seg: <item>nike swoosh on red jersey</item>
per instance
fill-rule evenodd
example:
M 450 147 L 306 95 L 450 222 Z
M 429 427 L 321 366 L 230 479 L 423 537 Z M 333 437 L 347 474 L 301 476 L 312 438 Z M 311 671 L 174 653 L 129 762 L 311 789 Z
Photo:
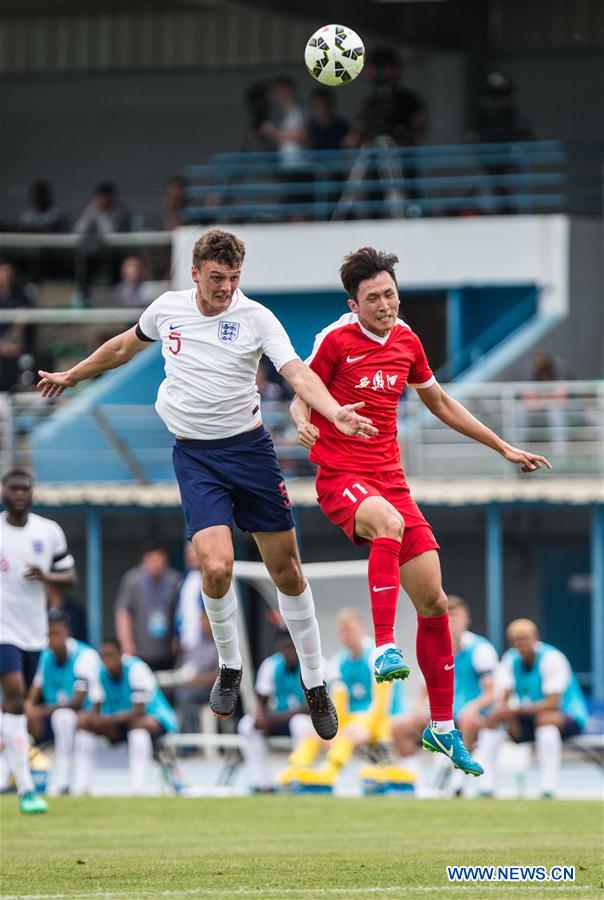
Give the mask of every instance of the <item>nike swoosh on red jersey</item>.
M 397 590 L 396 586 L 378 587 L 375 586 L 372 588 L 373 592 L 381 592 L 387 590 Z
M 357 357 L 353 357 L 347 356 L 346 362 L 348 363 L 352 363 L 356 361 L 358 361 L 364 358 L 365 358 L 366 354 Z

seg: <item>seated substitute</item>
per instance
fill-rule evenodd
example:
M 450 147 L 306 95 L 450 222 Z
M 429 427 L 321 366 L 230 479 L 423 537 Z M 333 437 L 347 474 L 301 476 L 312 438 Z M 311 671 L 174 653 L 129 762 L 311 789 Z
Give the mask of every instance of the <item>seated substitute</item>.
M 137 657 L 122 655 L 119 643 L 111 638 L 100 645 L 101 660 L 100 681 L 103 699 L 93 710 L 80 713 L 79 726 L 84 732 L 105 736 L 113 745 L 127 740 L 133 794 L 144 793 L 146 778 L 153 751 L 153 739 L 178 731 L 176 715 L 158 686 L 156 678 L 147 664 Z
M 494 646 L 484 637 L 470 631 L 471 620 L 469 606 L 460 596 L 449 595 L 448 607 L 454 659 L 455 678 L 454 689 L 454 718 L 456 725 L 463 733 L 467 747 L 472 752 L 476 745 L 476 756 L 485 767 L 481 793 L 491 794 L 493 787 L 491 757 L 491 746 L 486 735 L 483 743 L 483 729 L 485 719 L 494 701 L 494 676 L 498 663 L 498 656 Z M 398 751 L 403 758 L 412 756 L 420 745 L 423 732 L 429 719 L 426 703 L 427 695 L 424 687 L 417 711 L 400 717 L 393 724 L 393 736 Z M 462 793 L 463 775 L 462 770 L 456 770 L 452 788 L 455 793 Z
M 71 637 L 68 616 L 60 610 L 50 610 L 48 618 L 48 647 L 42 651 L 37 671 L 26 701 L 26 711 L 29 731 L 36 742 L 55 741 L 55 764 L 53 792 L 61 794 L 83 792 L 80 776 L 81 753 L 75 752 L 80 742 L 76 737 L 78 711 L 88 709 L 101 699 L 99 679 L 100 659 L 96 651 L 90 646 Z
M 497 674 L 497 686 L 504 694 L 493 710 L 486 723 L 491 730 L 502 724 L 515 743 L 535 742 L 541 778 L 542 797 L 552 797 L 556 791 L 561 761 L 562 741 L 583 731 L 587 722 L 589 713 L 583 693 L 567 658 L 560 650 L 540 640 L 537 626 L 530 619 L 516 619 L 507 627 L 506 636 L 511 648 L 504 653 Z
M 332 658 L 329 664 L 329 678 L 340 723 L 338 734 L 329 744 L 324 764 L 320 769 L 312 769 L 323 744 L 311 731 L 290 756 L 288 768 L 281 773 L 279 782 L 288 789 L 331 791 L 341 770 L 358 748 L 388 743 L 391 737 L 391 716 L 402 711 L 402 683 L 376 683 L 373 676 L 373 662 L 375 655 L 375 643 L 368 637 L 364 620 L 359 610 L 347 607 L 339 612 L 336 620 L 339 638 L 344 648 Z M 391 766 L 383 766 L 383 772 L 373 771 L 374 778 L 388 777 L 391 782 L 404 776 L 408 782 L 408 773 Z
M 250 769 L 252 787 L 255 792 L 269 792 L 274 790 L 268 766 L 268 736 L 290 736 L 296 741 L 312 732 L 313 728 L 303 692 L 299 662 L 293 641 L 287 632 L 282 632 L 276 640 L 276 652 L 264 660 L 257 671 L 256 690 L 258 705 L 255 715 L 247 714 L 239 721 L 238 732 L 244 739 L 241 749 L 244 758 Z

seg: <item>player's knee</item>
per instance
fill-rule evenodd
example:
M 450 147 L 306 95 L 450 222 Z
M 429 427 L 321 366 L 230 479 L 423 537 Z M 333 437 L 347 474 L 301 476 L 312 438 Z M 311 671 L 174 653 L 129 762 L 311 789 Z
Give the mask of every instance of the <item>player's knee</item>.
M 302 570 L 301 564 L 298 558 L 294 556 L 290 556 L 283 559 L 275 566 L 271 570 L 271 577 L 278 589 L 287 596 L 294 597 L 298 597 L 304 590 L 306 583 Z
M 535 727 L 539 727 L 549 725 L 553 725 L 559 727 L 559 715 L 557 710 L 542 710 L 535 713 L 535 719 L 534 721 Z
M 50 717 L 50 721 L 53 726 L 57 725 L 61 726 L 76 725 L 77 717 L 75 710 L 68 708 L 59 708 L 54 710 Z
M 402 541 L 405 525 L 403 517 L 395 509 L 385 511 L 377 524 L 375 537 L 380 537 L 387 538 L 398 541 Z
M 14 715 L 23 715 L 25 712 L 25 698 L 23 694 L 17 693 L 12 693 L 10 694 L 5 694 L 2 703 L 2 708 L 4 712 Z
M 212 596 L 224 596 L 228 590 L 232 581 L 233 561 L 230 559 L 222 558 L 215 558 L 207 562 L 203 570 L 203 585 L 208 594 Z
M 447 596 L 440 586 L 435 585 L 426 587 L 423 592 L 421 600 L 421 615 L 425 617 L 432 617 L 443 616 L 447 611 Z

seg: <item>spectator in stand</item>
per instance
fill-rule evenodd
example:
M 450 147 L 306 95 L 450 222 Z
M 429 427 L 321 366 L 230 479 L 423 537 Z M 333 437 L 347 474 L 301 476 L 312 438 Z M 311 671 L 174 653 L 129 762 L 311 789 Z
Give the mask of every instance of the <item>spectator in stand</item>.
M 310 113 L 307 125 L 309 147 L 314 150 L 329 150 L 340 149 L 349 130 L 349 126 L 345 119 L 336 113 L 335 96 L 333 89 L 323 88 L 317 88 L 311 96 L 310 105 Z
M 556 385 L 555 382 L 563 382 L 563 364 L 548 353 L 540 350 L 533 355 L 530 368 L 527 374 L 527 381 L 535 382 L 535 387 L 524 392 L 517 408 L 519 433 L 525 438 L 530 437 L 531 427 L 538 431 L 545 425 L 549 432 L 545 437 L 561 449 L 567 440 L 567 396 L 563 384 Z M 540 382 L 544 383 L 542 387 L 536 384 Z M 544 440 L 541 433 L 539 439 Z
M 476 100 L 470 128 L 466 135 L 466 141 L 478 143 L 503 143 L 533 140 L 534 136 L 528 124 L 519 113 L 516 103 L 516 91 L 514 83 L 504 74 L 495 71 L 488 74 L 482 91 Z M 522 193 L 522 181 L 517 185 L 501 183 L 502 177 L 518 175 L 519 171 L 514 151 L 510 151 L 510 161 L 485 166 L 484 171 L 494 179 L 487 193 L 497 199 L 486 208 L 490 213 L 507 214 L 515 211 L 522 211 L 522 207 L 515 200 L 513 204 L 507 199 L 510 195 Z
M 126 232 L 131 230 L 131 215 L 119 199 L 117 187 L 112 182 L 102 182 L 96 188 L 92 198 L 75 224 L 74 229 L 83 238 L 75 257 L 75 274 L 76 290 L 72 303 L 76 306 L 86 305 L 89 286 L 93 278 L 101 283 L 115 284 L 119 278 L 120 254 L 103 242 L 104 236 L 116 232 Z
M 261 126 L 260 132 L 273 146 L 278 151 L 280 171 L 278 177 L 291 184 L 302 184 L 313 180 L 313 174 L 306 166 L 303 156 L 307 141 L 306 125 L 303 109 L 297 98 L 295 81 L 288 76 L 282 75 L 275 79 L 273 87 L 276 107 L 275 123 L 268 118 Z M 308 197 L 301 193 L 292 191 L 281 198 L 285 204 L 300 204 L 308 201 Z M 290 221 L 301 221 L 308 217 L 303 212 L 291 211 L 286 215 Z
M 399 85 L 402 72 L 402 65 L 396 51 L 390 48 L 382 47 L 374 50 L 368 57 L 363 74 L 372 81 L 372 91 L 366 98 L 354 119 L 351 129 L 345 139 L 345 146 L 355 148 L 380 138 L 386 138 L 389 143 L 398 146 L 414 146 L 420 143 L 427 131 L 428 120 L 424 102 L 417 94 Z
M 62 232 L 67 229 L 67 220 L 65 214 L 55 203 L 53 189 L 48 181 L 41 179 L 33 182 L 29 189 L 29 207 L 18 217 L 17 224 L 18 230 L 22 232 L 41 233 L 51 233 Z
M 26 308 L 32 306 L 32 293 L 29 287 L 25 287 L 18 282 L 16 273 L 13 264 L 9 262 L 0 262 L 0 309 L 4 310 Z M 15 326 L 8 323 L 0 323 L 0 338 L 10 329 Z
M 173 668 L 175 652 L 175 612 L 181 578 L 180 573 L 168 567 L 168 555 L 163 547 L 153 543 L 142 555 L 140 564 L 127 572 L 123 577 L 120 584 L 115 609 L 115 625 L 117 637 L 125 654 L 140 657 L 152 670 Z
M 466 136 L 469 141 L 484 143 L 501 143 L 532 140 L 533 134 L 528 124 L 519 113 L 516 103 L 516 89 L 514 84 L 507 76 L 495 71 L 488 74 L 482 91 L 476 101 L 471 129 Z
M 264 127 L 267 122 L 272 122 L 272 116 L 270 92 L 270 84 L 266 81 L 259 81 L 252 84 L 246 92 L 244 100 L 248 115 L 248 123 L 243 141 L 242 150 L 246 152 L 269 152 L 275 150 L 276 146 L 273 138 L 267 136 L 264 132 Z
M 131 217 L 129 212 L 119 199 L 117 186 L 110 182 L 102 182 L 96 188 L 92 198 L 75 224 L 74 229 L 77 233 L 86 236 L 102 236 L 114 232 L 125 232 L 130 231 Z
M 30 356 L 28 349 L 33 339 L 32 328 L 19 321 L 17 311 L 13 323 L 0 323 L 0 391 L 10 391 L 20 384 L 24 356 Z M 18 282 L 14 266 L 9 262 L 0 263 L 0 310 L 17 310 L 32 306 L 32 296 L 30 291 Z
M 296 86 L 294 80 L 288 76 L 283 75 L 277 77 L 274 82 L 273 88 L 276 106 L 276 123 L 268 119 L 261 125 L 260 132 L 277 150 L 280 156 L 280 164 L 283 169 L 290 170 L 299 168 L 302 163 L 301 153 L 306 147 L 306 129 L 303 110 L 301 105 L 297 98 Z
M 148 297 L 146 290 L 145 269 L 142 258 L 132 255 L 125 258 L 121 265 L 120 271 L 121 279 L 114 289 L 114 298 L 119 307 L 142 307 L 147 305 Z
M 179 227 L 188 223 L 188 219 L 186 213 L 186 209 L 188 204 L 187 189 L 189 186 L 189 180 L 182 176 L 176 175 L 171 178 L 167 181 L 161 207 L 162 221 L 163 227 L 165 231 L 172 231 Z
M 186 733 L 199 733 L 199 708 L 209 702 L 211 689 L 219 673 L 218 656 L 209 621 L 203 610 L 199 610 L 197 615 L 199 623 L 199 638 L 194 646 L 183 648 L 179 664 L 182 680 L 175 690 L 175 705 L 179 714 L 182 731 Z

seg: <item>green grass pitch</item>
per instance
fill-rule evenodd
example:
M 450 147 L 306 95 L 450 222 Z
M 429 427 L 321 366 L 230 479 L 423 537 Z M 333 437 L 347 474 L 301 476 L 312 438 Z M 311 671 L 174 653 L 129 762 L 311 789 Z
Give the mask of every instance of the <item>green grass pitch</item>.
M 603 884 L 603 825 L 601 804 L 593 802 L 455 800 L 433 801 L 382 798 L 350 799 L 271 796 L 233 799 L 127 798 L 52 798 L 48 815 L 28 818 L 19 814 L 15 796 L 0 801 L 2 897 L 179 897 L 330 898 L 426 897 L 430 892 L 446 898 L 507 896 L 526 897 L 601 897 Z M 577 877 L 574 885 L 448 884 L 445 865 L 574 865 Z

